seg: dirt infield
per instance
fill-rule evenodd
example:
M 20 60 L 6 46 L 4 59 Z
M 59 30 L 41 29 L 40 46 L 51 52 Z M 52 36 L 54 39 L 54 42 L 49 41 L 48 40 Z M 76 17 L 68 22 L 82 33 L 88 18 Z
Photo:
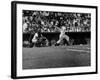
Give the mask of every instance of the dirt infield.
M 90 66 L 90 54 L 91 56 L 90 52 L 91 50 L 89 45 L 75 45 L 73 46 L 60 46 L 54 47 L 56 46 L 46 47 L 39 47 L 27 48 L 23 48 L 23 69 L 32 69 L 47 68 L 51 68 L 66 67 L 75 67 L 86 66 Z

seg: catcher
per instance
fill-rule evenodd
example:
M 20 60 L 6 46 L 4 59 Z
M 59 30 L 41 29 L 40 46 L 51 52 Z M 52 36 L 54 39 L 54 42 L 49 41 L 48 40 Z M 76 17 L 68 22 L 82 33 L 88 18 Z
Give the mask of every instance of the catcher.
M 34 35 L 33 39 L 32 40 L 32 44 L 33 42 L 34 46 L 40 47 L 44 47 L 48 46 L 48 41 L 45 36 L 44 38 L 40 32 L 36 32 Z

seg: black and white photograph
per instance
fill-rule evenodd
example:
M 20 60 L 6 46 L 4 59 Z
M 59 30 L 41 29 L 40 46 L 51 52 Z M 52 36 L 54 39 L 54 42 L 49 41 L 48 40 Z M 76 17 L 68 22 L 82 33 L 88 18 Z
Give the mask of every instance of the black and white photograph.
M 67 74 L 73 75 L 74 74 L 82 74 L 96 73 L 97 71 L 96 64 L 97 66 L 96 60 L 97 56 L 96 45 L 96 38 L 97 32 L 96 34 L 97 24 L 96 26 L 97 21 L 96 16 L 97 7 L 95 6 L 88 6 L 60 4 L 37 3 L 25 2 L 12 2 L 13 6 L 12 10 L 13 15 L 14 15 L 12 19 L 13 24 L 12 27 L 16 27 L 16 29 L 13 28 L 14 31 L 13 38 L 16 38 L 16 39 L 13 44 L 16 43 L 16 46 L 12 54 L 13 60 L 13 65 L 12 73 L 13 77 L 32 77 L 49 76 Z M 15 37 L 14 36 L 15 33 Z
M 23 51 L 23 69 L 32 69 L 45 68 L 49 68 L 68 67 L 76 67 L 85 66 L 89 66 L 91 65 L 90 60 L 91 47 L 90 43 L 91 39 L 91 14 L 89 13 L 79 13 L 57 12 L 39 11 L 35 11 L 23 10 Z

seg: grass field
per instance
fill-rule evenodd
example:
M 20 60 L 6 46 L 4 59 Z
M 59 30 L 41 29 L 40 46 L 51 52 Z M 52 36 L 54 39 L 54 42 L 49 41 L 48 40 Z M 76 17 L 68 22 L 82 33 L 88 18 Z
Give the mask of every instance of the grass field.
M 51 68 L 66 67 L 75 67 L 86 66 L 90 66 L 90 61 L 91 63 L 90 59 L 91 59 L 90 55 L 92 54 L 90 54 L 91 48 L 90 50 L 90 45 L 75 45 L 71 46 L 59 46 L 43 47 L 39 47 L 27 48 L 23 48 L 23 69 L 32 69 L 47 68 Z

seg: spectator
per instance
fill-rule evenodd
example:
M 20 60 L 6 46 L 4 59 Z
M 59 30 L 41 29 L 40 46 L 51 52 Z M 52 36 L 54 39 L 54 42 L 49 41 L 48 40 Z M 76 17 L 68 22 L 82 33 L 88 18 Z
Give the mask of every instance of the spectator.
M 77 32 L 84 31 L 90 31 L 91 25 L 91 14 L 85 13 L 77 13 L 61 12 L 57 12 L 41 11 L 30 11 L 24 10 L 23 13 L 23 32 L 30 32 L 38 30 L 38 28 L 41 28 L 41 32 L 57 32 L 59 31 L 55 28 L 53 27 L 56 26 L 60 28 L 61 26 L 65 26 L 68 32 L 69 31 L 74 32 L 79 31 Z

